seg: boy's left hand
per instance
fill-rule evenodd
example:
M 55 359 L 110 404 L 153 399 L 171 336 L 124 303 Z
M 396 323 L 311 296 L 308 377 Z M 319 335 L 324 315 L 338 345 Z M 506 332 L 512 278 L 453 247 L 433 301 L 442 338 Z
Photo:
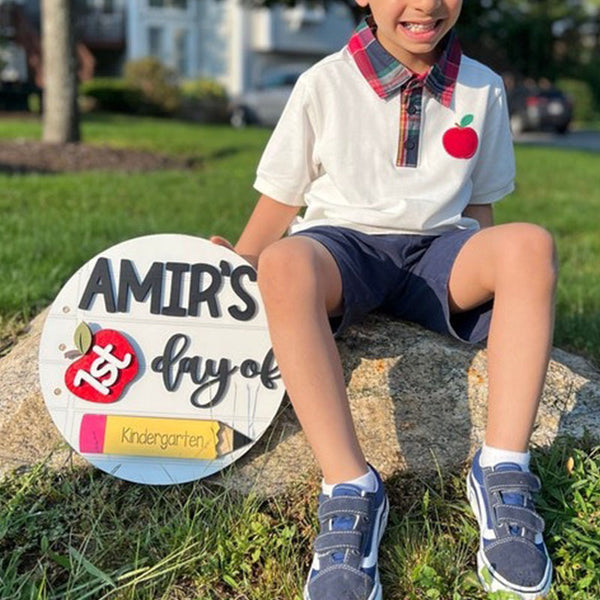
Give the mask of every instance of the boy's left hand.
M 220 236 L 212 236 L 208 239 L 213 243 L 225 247 L 239 254 L 236 250 L 234 246 L 226 239 Z M 247 261 L 256 269 L 257 267 L 258 260 L 256 256 L 240 255 Z
M 212 236 L 208 239 L 214 244 L 223 246 L 233 251 L 235 251 L 235 249 L 233 245 L 226 239 L 220 236 Z

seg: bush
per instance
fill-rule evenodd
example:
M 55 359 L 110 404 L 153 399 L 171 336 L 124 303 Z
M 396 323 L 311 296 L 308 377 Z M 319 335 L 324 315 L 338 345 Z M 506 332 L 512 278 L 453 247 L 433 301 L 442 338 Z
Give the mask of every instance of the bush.
M 143 101 L 140 107 L 140 111 L 146 114 L 165 115 L 172 114 L 177 111 L 180 105 L 180 93 L 177 85 L 175 72 L 164 65 L 153 56 L 125 63 L 125 80 L 129 86 L 137 89 L 141 93 Z
M 202 79 L 188 80 L 183 82 L 181 86 L 182 95 L 187 98 L 194 99 L 199 101 L 210 100 L 227 100 L 227 95 L 225 89 L 221 84 L 211 79 L 201 78 Z
M 574 104 L 574 115 L 573 117 L 575 121 L 591 121 L 594 117 L 594 97 L 590 85 L 584 81 L 576 79 L 559 79 L 556 83 L 557 87 L 571 97 Z
M 183 117 L 202 122 L 225 122 L 227 119 L 228 103 L 228 99 L 226 91 L 224 87 L 216 81 L 209 79 L 197 79 L 183 82 L 181 86 L 181 94 L 182 98 L 181 113 Z
M 580 78 L 586 81 L 590 85 L 594 98 L 594 103 L 595 115 L 596 117 L 600 116 L 600 58 L 595 58 L 582 67 Z
M 31 112 L 40 115 L 42 114 L 42 108 L 41 93 L 30 93 L 27 98 L 27 105 L 29 112 Z
M 96 109 L 114 112 L 133 113 L 138 113 L 143 103 L 143 98 L 140 90 L 127 83 L 124 79 L 116 78 L 97 78 L 81 83 L 79 87 L 79 93 L 83 98 L 92 99 Z M 83 104 L 89 104 L 85 99 Z

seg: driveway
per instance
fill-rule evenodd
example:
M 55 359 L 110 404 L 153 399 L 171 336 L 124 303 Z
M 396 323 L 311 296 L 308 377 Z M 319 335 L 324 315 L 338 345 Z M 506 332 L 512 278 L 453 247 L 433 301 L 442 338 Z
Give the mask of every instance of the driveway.
M 551 132 L 526 132 L 514 137 L 515 144 L 528 145 L 537 145 L 555 147 L 576 149 L 596 152 L 600 152 L 600 131 L 584 130 L 576 130 L 562 135 Z

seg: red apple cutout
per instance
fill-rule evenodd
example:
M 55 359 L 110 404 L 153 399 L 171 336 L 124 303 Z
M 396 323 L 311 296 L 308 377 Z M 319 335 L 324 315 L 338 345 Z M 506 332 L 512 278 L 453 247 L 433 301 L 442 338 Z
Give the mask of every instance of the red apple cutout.
M 476 131 L 468 126 L 472 121 L 474 117 L 471 113 L 462 118 L 461 122 L 454 127 L 445 132 L 442 139 L 445 150 L 452 156 L 456 158 L 467 159 L 472 157 L 476 152 L 478 145 L 478 137 Z
M 93 333 L 85 323 L 81 323 L 77 328 L 74 336 L 75 344 L 83 356 L 74 361 L 67 369 L 65 373 L 65 384 L 72 393 L 84 400 L 100 403 L 111 403 L 117 401 L 122 395 L 126 387 L 137 375 L 139 368 L 138 360 L 133 348 L 124 335 L 115 330 L 103 329 Z

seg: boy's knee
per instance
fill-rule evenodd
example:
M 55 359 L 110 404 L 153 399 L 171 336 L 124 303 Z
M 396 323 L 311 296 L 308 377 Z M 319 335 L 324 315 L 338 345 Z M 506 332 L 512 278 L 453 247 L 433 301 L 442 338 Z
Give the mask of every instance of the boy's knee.
M 288 239 L 277 241 L 269 246 L 260 254 L 258 264 L 258 284 L 263 298 L 268 304 L 270 300 L 278 302 L 288 299 L 296 299 L 301 300 L 305 296 L 315 292 L 318 287 L 318 267 L 314 251 L 311 247 L 302 240 Z
M 558 273 L 558 261 L 555 241 L 551 233 L 543 227 L 529 223 L 513 223 L 511 227 L 510 235 L 503 253 L 510 269 L 514 269 L 515 265 L 519 265 L 526 270 L 531 270 L 538 277 L 544 278 L 553 282 L 556 278 Z

